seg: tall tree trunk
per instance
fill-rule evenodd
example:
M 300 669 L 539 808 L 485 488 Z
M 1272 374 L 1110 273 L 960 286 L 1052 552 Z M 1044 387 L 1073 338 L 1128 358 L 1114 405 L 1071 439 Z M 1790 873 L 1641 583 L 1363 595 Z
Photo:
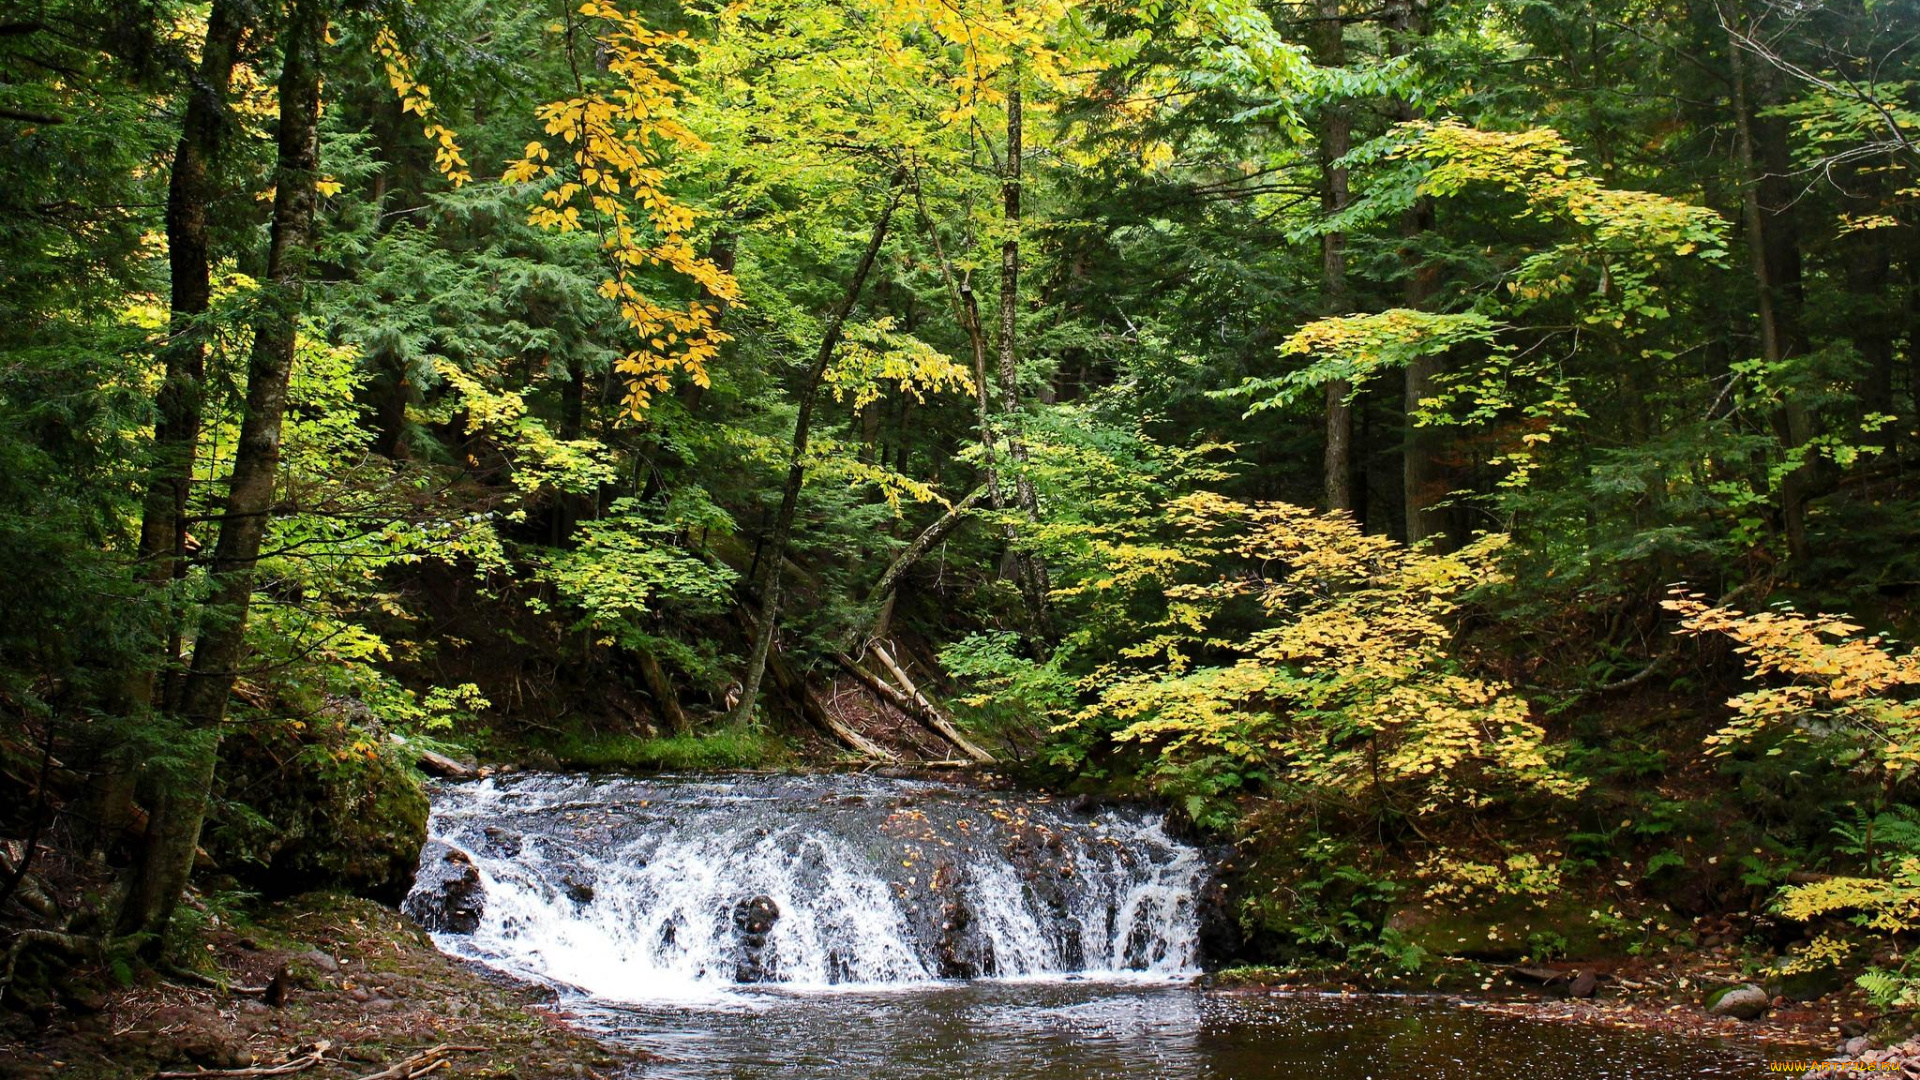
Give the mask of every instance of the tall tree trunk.
M 1017 361 L 1023 145 L 1023 110 L 1019 63 L 1012 67 L 1012 84 L 1007 95 L 1007 136 L 1002 192 L 1006 236 L 1001 245 L 1001 265 L 998 373 L 1009 458 L 1015 470 L 1014 483 L 1017 506 L 1030 525 L 1039 523 L 1037 496 L 1026 468 L 1028 461 L 1020 409 Z M 1044 566 L 1023 546 L 1016 546 L 1013 553 L 1028 616 L 1031 647 L 1044 653 L 1052 636 L 1047 598 L 1050 588 Z
M 1736 13 L 1731 20 L 1723 13 L 1729 32 L 1728 46 L 1735 128 L 1735 150 L 1741 170 L 1743 220 L 1754 281 L 1763 356 L 1771 366 L 1783 362 L 1798 350 L 1799 255 L 1788 198 L 1778 197 L 1778 180 L 1768 183 L 1769 170 L 1762 166 L 1762 153 L 1770 158 L 1784 154 L 1784 132 L 1778 132 L 1764 152 L 1755 141 L 1762 126 L 1755 118 L 1756 101 L 1747 58 L 1737 38 L 1744 36 L 1744 14 Z M 1803 566 L 1809 553 L 1806 526 L 1806 503 L 1811 471 L 1804 464 L 1783 476 L 1779 490 L 1781 521 L 1790 559 Z M 1810 433 L 1804 406 L 1789 401 L 1772 419 L 1776 434 L 1789 453 L 1804 444 Z
M 1336 380 L 1328 384 L 1325 391 L 1325 443 L 1323 466 L 1326 509 L 1350 512 L 1354 507 L 1352 482 L 1353 420 L 1350 399 L 1354 389 L 1348 380 Z M 1328 105 L 1321 115 L 1322 207 L 1325 214 L 1336 215 L 1347 207 L 1350 195 L 1348 169 L 1335 164 L 1351 150 L 1351 116 L 1345 105 Z M 1342 231 L 1330 230 L 1322 235 L 1323 277 L 1322 315 L 1337 315 L 1347 311 L 1346 238 Z M 1340 0 L 1319 0 L 1319 64 L 1330 68 L 1342 66 L 1345 58 L 1343 25 L 1340 19 Z
M 939 230 L 929 213 L 916 172 L 914 190 L 919 217 L 935 251 L 955 317 L 967 335 L 973 357 L 977 430 L 983 452 L 984 488 L 988 505 L 998 514 L 1006 509 L 1005 493 L 998 476 L 996 438 L 991 413 L 990 382 L 987 366 L 988 342 L 976 296 L 970 282 L 958 279 L 946 254 Z M 1018 548 L 1018 535 L 1012 524 L 1005 523 L 1002 530 L 1010 552 Z M 1029 611 L 1029 624 L 1033 622 L 1033 613 Z
M 1405 368 L 1404 403 L 1406 426 L 1403 454 L 1403 493 L 1406 540 L 1410 544 L 1431 538 L 1444 539 L 1445 513 L 1437 504 L 1443 501 L 1450 485 L 1438 459 L 1443 447 L 1436 431 L 1415 422 L 1422 401 L 1433 395 L 1433 383 L 1440 370 L 1440 359 L 1432 356 L 1418 356 Z M 1418 239 L 1434 228 L 1434 208 L 1431 199 L 1421 198 L 1408 211 L 1401 226 L 1410 265 L 1403 290 L 1403 306 L 1416 309 L 1424 307 L 1438 290 L 1438 269 L 1420 257 L 1417 248 Z M 1394 0 L 1389 9 L 1390 53 L 1397 57 L 1408 55 L 1427 32 L 1425 0 Z M 1407 99 L 1394 102 L 1395 119 L 1404 122 L 1419 118 L 1421 112 Z
M 159 595 L 162 587 L 186 574 L 187 512 L 200 429 L 206 341 L 204 320 L 211 303 L 211 260 L 209 205 L 216 194 L 209 170 L 218 152 L 239 41 L 245 28 L 245 5 L 239 0 L 216 0 L 210 10 L 200 63 L 190 82 L 170 176 L 165 216 L 170 270 L 169 336 L 161 355 L 164 367 L 142 513 L 136 575 L 152 589 L 155 633 L 164 643 L 152 666 L 143 664 L 124 679 L 120 707 L 129 713 L 167 701 L 167 684 L 179 664 L 182 642 L 180 620 Z M 120 747 L 94 746 L 84 845 L 99 853 L 132 823 L 137 767 Z
M 818 351 L 802 386 L 787 478 L 765 559 L 766 566 L 761 605 L 741 696 L 731 719 L 743 723 L 753 717 L 780 612 L 783 566 L 805 473 L 804 460 L 817 391 L 833 353 L 842 339 L 844 324 L 858 298 L 884 244 L 891 220 L 903 194 L 904 169 L 896 171 L 889 185 L 888 198 L 873 227 L 868 244 L 839 304 L 831 314 Z
M 187 767 L 167 784 L 151 812 L 139 867 L 120 920 L 122 932 L 163 935 L 191 871 L 216 770 L 219 731 L 244 650 L 248 610 L 255 582 L 255 570 L 270 511 L 314 223 L 322 49 L 330 5 L 324 0 L 293 0 L 280 37 L 284 59 L 279 84 L 278 162 L 268 265 L 249 358 L 245 407 L 211 570 L 214 584 L 177 710 L 190 729 Z
M 1888 292 L 1893 278 L 1893 255 L 1887 229 L 1869 228 L 1850 231 L 1840 239 L 1849 304 L 1847 315 L 1855 350 L 1864 367 L 1856 412 L 1857 437 L 1891 444 L 1899 442 L 1901 425 L 1892 424 L 1871 435 L 1863 429 L 1867 415 L 1895 416 L 1895 344 L 1903 325 L 1904 297 Z M 1840 186 L 1848 194 L 1848 211 L 1870 214 L 1887 210 L 1887 191 L 1879 171 L 1858 168 L 1847 170 Z
M 184 575 L 186 569 L 187 509 L 200 430 L 206 343 L 205 320 L 211 301 L 210 204 L 216 194 L 209 170 L 218 153 L 239 42 L 247 26 L 247 5 L 240 0 L 216 0 L 210 10 L 201 60 L 190 86 L 170 177 L 165 215 L 170 273 L 169 339 L 163 353 L 164 371 L 142 517 L 139 553 L 142 579 L 157 586 Z M 170 670 L 180 661 L 181 637 L 176 619 L 171 621 L 161 670 Z M 152 698 L 151 682 L 139 696 Z

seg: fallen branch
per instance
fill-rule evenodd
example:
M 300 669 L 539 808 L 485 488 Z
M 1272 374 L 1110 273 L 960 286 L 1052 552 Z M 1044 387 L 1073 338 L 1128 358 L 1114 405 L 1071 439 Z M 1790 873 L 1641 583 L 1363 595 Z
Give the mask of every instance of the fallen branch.
M 160 1072 L 154 1074 L 153 1080 L 209 1080 L 216 1077 L 225 1080 L 251 1080 L 255 1078 L 277 1076 L 299 1072 L 323 1063 L 331 1046 L 330 1042 L 323 1040 L 313 1044 L 311 1049 L 280 1064 L 231 1069 Z
M 364 1075 L 356 1080 L 414 1080 L 431 1072 L 450 1065 L 446 1055 L 453 1053 L 471 1053 L 486 1052 L 486 1047 L 442 1044 L 410 1056 L 380 1071 Z

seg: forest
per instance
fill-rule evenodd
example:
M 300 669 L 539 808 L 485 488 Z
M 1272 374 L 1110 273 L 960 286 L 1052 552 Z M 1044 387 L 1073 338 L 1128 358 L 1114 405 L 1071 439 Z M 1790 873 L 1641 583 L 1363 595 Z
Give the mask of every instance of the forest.
M 1428 988 L 1514 982 L 1652 986 L 1706 1014 L 1713 982 L 1751 988 L 1820 1039 L 1907 1037 L 1920 1004 L 1920 380 L 1920 4 L 1872 0 L 4 0 L 0 28 L 0 1055 L 55 1076 L 50 1037 L 125 995 L 263 981 L 270 1005 L 300 971 L 221 972 L 215 947 L 303 896 L 334 896 L 376 922 L 407 898 L 447 790 L 515 775 L 899 776 L 1163 813 L 1166 833 L 1219 862 L 1200 911 L 1199 965 L 1242 979 Z M 157 1043 L 99 1051 L 99 1075 L 335 1066 L 326 1046 L 277 1059 L 195 1055 Z M 793 928 L 753 901 L 730 916 L 756 949 Z M 381 1077 L 476 1067 L 450 1050 Z

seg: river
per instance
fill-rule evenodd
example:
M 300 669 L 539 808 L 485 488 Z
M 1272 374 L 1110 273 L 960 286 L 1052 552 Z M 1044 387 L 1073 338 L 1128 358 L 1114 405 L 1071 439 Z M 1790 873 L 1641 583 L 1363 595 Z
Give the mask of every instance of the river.
M 564 1007 L 607 1037 L 660 1055 L 639 1075 L 677 1080 L 849 1077 L 895 1080 L 1166 1078 L 1173 1080 L 1573 1077 L 1665 1079 L 1752 1075 L 1765 1068 L 1753 1053 L 1666 1037 L 1532 1022 L 1471 1011 L 1443 999 L 1219 993 L 1198 988 L 1208 859 L 1169 834 L 1159 814 L 1139 808 L 1073 806 L 1042 796 L 982 791 L 959 785 L 847 775 L 615 778 L 530 774 L 444 787 L 437 792 L 421 887 L 408 903 L 445 951 L 557 988 Z M 465 874 L 465 900 L 451 906 L 434 888 Z

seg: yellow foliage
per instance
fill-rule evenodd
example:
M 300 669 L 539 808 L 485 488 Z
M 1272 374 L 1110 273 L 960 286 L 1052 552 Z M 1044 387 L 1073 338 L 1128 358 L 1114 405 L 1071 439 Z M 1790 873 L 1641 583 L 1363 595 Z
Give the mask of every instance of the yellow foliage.
M 1895 778 L 1905 777 L 1920 759 L 1920 705 L 1910 696 L 1920 689 L 1920 650 L 1894 655 L 1878 635 L 1860 636 L 1862 627 L 1832 615 L 1808 616 L 1785 610 L 1750 613 L 1710 604 L 1698 595 L 1676 589 L 1663 606 L 1681 615 L 1681 633 L 1726 635 L 1734 640 L 1749 669 L 1748 679 L 1768 684 L 1728 700 L 1734 718 L 1707 741 L 1714 752 L 1723 753 L 1733 746 L 1772 731 L 1842 733 L 1852 735 L 1879 767 Z
M 587 0 L 577 13 L 600 23 L 597 40 L 616 83 L 611 91 L 583 90 L 578 96 L 544 105 L 537 111 L 547 135 L 563 145 L 533 140 L 502 175 L 509 184 L 559 178 L 528 211 L 531 225 L 564 233 L 587 228 L 582 212 L 592 214 L 612 273 L 599 289 L 642 343 L 614 364 L 628 380 L 624 405 L 629 416 L 643 415 L 653 396 L 669 388 L 673 371 L 683 371 L 698 385 L 707 386 L 707 367 L 728 335 L 717 329 L 715 302 L 735 302 L 740 294 L 734 279 L 711 260 L 696 253 L 690 240 L 695 216 L 666 190 L 668 156 L 677 151 L 698 152 L 706 146 L 679 118 L 679 87 L 669 76 L 668 49 L 691 46 L 686 34 L 656 31 L 612 3 Z M 708 299 L 678 304 L 656 302 L 641 290 L 637 275 L 655 266 L 667 269 L 697 284 Z
M 456 188 L 473 179 L 459 146 L 455 132 L 436 120 L 437 109 L 432 100 L 430 88 L 414 76 L 411 59 L 405 54 L 391 28 L 381 26 L 376 33 L 372 51 L 381 58 L 390 85 L 400 100 L 403 113 L 411 113 L 422 119 L 424 135 L 435 145 L 435 166 Z
M 949 391 L 971 393 L 976 386 L 968 370 L 940 351 L 910 335 L 895 331 L 890 316 L 850 328 L 823 378 L 838 403 L 850 397 L 856 410 L 879 399 L 884 385 L 891 383 L 924 404 L 927 394 Z
M 1450 896 L 1461 899 L 1515 896 L 1542 898 L 1557 892 L 1561 887 L 1562 871 L 1559 863 L 1545 863 L 1535 854 L 1523 853 L 1507 857 L 1501 864 L 1484 863 L 1443 855 L 1430 856 L 1416 871 L 1415 876 L 1429 883 L 1424 893 L 1428 901 Z M 1548 853 L 1557 858 L 1558 853 Z
M 1575 793 L 1580 784 L 1559 770 L 1528 705 L 1509 686 L 1466 673 L 1451 655 L 1449 622 L 1461 591 L 1497 576 L 1492 560 L 1506 538 L 1489 536 L 1450 556 L 1414 550 L 1363 531 L 1345 514 L 1324 514 L 1286 503 L 1241 504 L 1210 493 L 1176 500 L 1175 517 L 1191 534 L 1209 536 L 1243 566 L 1210 585 L 1170 589 L 1170 599 L 1187 602 L 1195 624 L 1234 596 L 1255 599 L 1272 623 L 1243 641 L 1204 640 L 1206 647 L 1240 654 L 1230 666 L 1193 667 L 1176 638 L 1162 641 L 1165 664 L 1144 672 L 1105 671 L 1089 682 L 1100 696 L 1077 722 L 1108 718 L 1124 723 L 1116 740 L 1153 744 L 1169 758 L 1220 753 L 1279 773 L 1318 792 L 1355 800 L 1382 799 L 1413 815 L 1485 805 L 1498 791 L 1525 788 L 1558 795 Z

